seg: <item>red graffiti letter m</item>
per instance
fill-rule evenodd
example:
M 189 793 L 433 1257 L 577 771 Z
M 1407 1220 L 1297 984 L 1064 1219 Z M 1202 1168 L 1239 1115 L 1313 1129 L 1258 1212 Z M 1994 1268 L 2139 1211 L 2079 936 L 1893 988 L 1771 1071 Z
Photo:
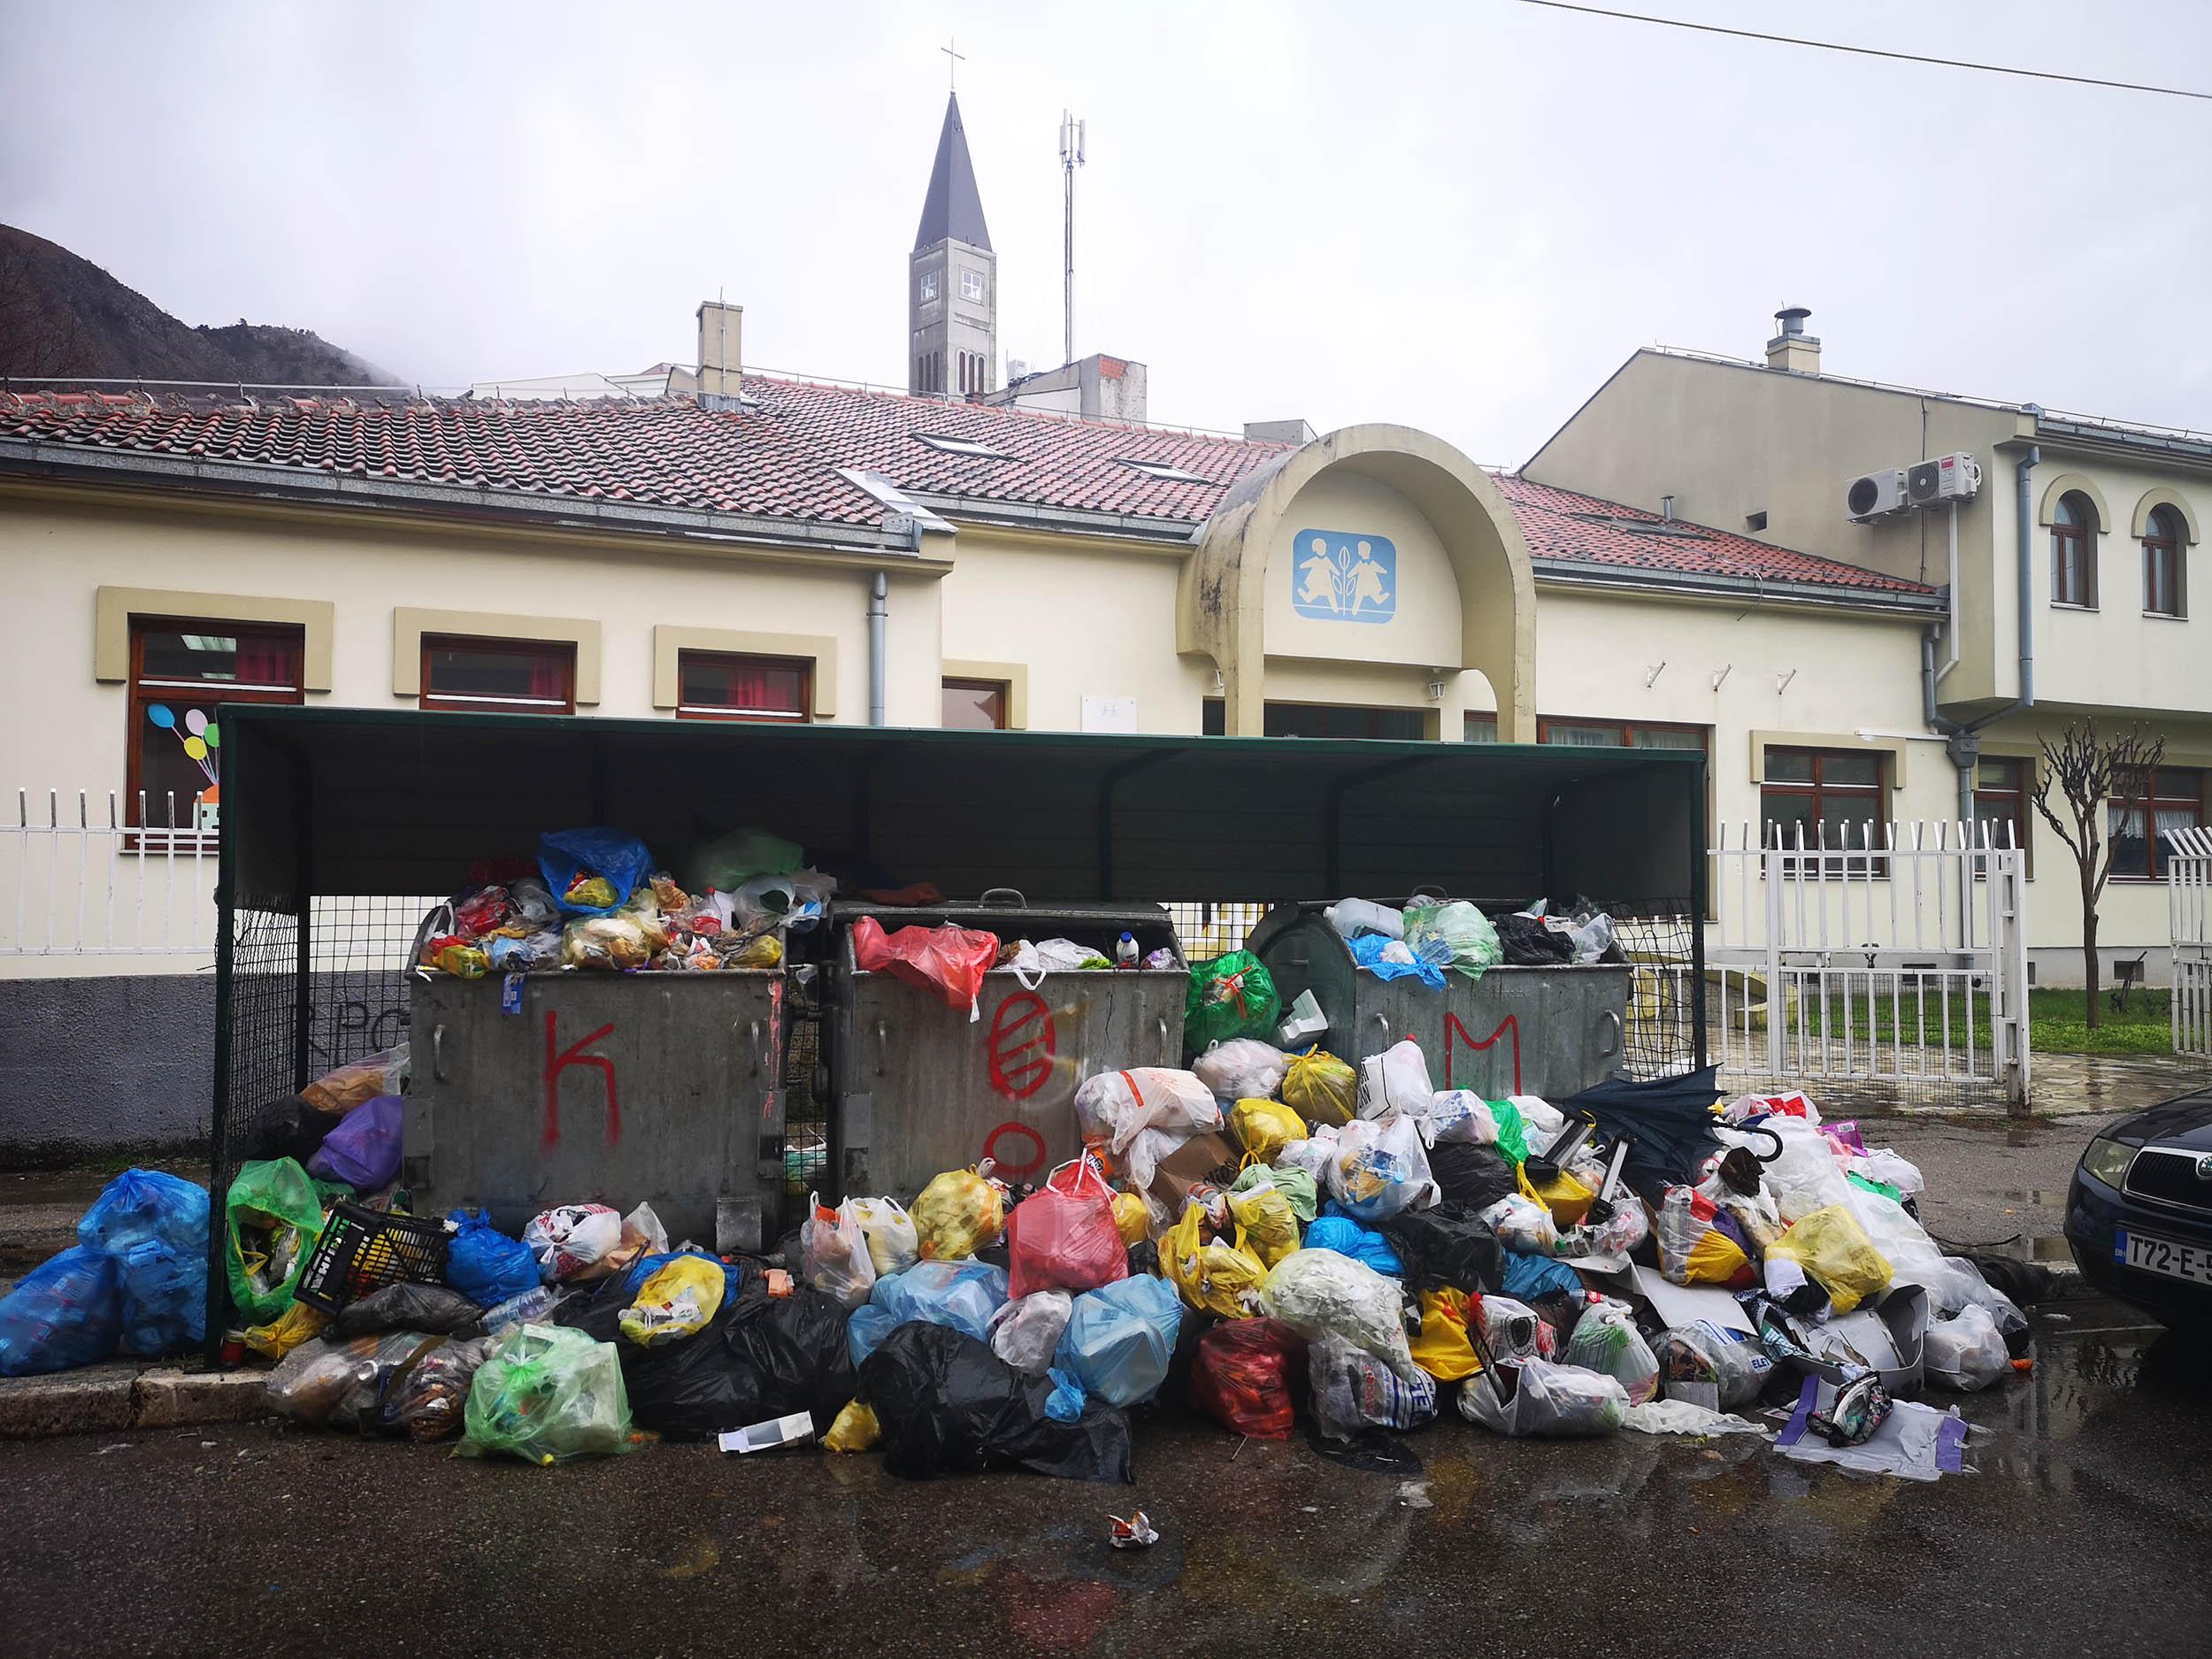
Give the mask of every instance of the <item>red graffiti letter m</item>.
M 572 1065 L 595 1068 L 602 1074 L 606 1097 L 606 1144 L 611 1148 L 620 1140 L 620 1111 L 615 1068 L 611 1057 L 582 1052 L 617 1029 L 611 1022 L 564 1049 L 559 1048 L 557 1033 L 557 1015 L 549 1009 L 545 1014 L 544 1119 L 541 1145 L 549 1149 L 558 1144 L 560 1138 L 558 1095 L 561 1071 Z

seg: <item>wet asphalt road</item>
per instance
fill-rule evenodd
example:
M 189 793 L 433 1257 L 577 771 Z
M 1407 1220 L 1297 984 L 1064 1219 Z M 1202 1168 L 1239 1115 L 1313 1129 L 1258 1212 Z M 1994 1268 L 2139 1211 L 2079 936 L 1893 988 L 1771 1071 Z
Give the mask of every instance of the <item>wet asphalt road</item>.
M 1518 1654 L 2050 1654 L 2204 1655 L 2212 1602 L 2203 1472 L 2212 1463 L 2205 1356 L 2102 1301 L 2076 1301 L 2039 1312 L 2038 1373 L 1963 1402 L 1976 1473 L 1924 1486 L 1789 1463 L 1747 1437 L 1707 1445 L 1627 1434 L 1598 1442 L 1503 1442 L 1453 1417 L 1412 1440 L 1427 1463 L 1425 1509 L 1393 1478 L 1345 1470 L 1294 1444 L 1244 1443 L 1179 1417 L 1141 1426 L 1133 1490 L 1008 1474 L 902 1484 L 871 1458 L 787 1452 L 749 1460 L 678 1446 L 548 1471 L 265 1425 L 163 1434 L 121 1445 L 93 1436 L 0 1447 L 0 1645 L 15 1659 L 53 1654 L 786 1654 L 1084 1652 L 1103 1656 L 1210 1653 Z M 1103 1517 L 1141 1504 L 1164 1536 L 1148 1552 L 1112 1552 Z

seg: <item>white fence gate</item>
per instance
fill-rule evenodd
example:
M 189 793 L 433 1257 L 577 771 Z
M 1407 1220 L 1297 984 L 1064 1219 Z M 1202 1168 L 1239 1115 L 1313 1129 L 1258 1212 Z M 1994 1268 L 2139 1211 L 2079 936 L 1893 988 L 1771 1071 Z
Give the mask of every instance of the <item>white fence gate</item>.
M 214 839 L 191 827 L 192 802 L 138 796 L 134 815 L 119 792 L 17 790 L 13 822 L 0 821 L 0 891 L 12 901 L 0 901 L 0 957 L 128 956 L 195 960 L 149 965 L 149 972 L 204 965 L 211 962 L 216 928 Z M 178 820 L 177 827 L 142 827 Z
M 2173 1051 L 2181 1055 L 2212 1060 L 2212 829 L 2185 828 L 2166 832 L 2169 847 L 2167 867 L 2172 961 L 2171 1019 Z
M 2016 847 L 1991 845 L 1985 826 L 1941 823 L 1854 824 L 1836 838 L 1759 841 L 1747 824 L 1712 850 L 1720 926 L 1707 951 L 1712 1056 L 1743 1079 L 1856 1083 L 1928 1101 L 1995 1094 L 2016 1105 L 2027 1100 L 2029 1047 L 2024 855 Z

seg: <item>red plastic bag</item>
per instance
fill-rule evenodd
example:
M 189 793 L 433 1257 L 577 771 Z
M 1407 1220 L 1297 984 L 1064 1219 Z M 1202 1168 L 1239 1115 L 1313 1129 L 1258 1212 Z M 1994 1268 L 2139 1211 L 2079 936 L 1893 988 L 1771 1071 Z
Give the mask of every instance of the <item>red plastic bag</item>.
M 857 967 L 864 972 L 887 972 L 910 984 L 938 993 L 953 1010 L 973 1013 L 985 973 L 995 965 L 1001 945 L 996 934 L 949 926 L 931 928 L 910 925 L 888 934 L 872 917 L 863 916 L 854 923 L 850 933 Z
M 1214 1326 L 1200 1340 L 1191 1375 L 1189 1399 L 1232 1432 L 1261 1439 L 1288 1440 L 1292 1432 L 1295 1407 L 1289 1377 L 1294 1364 L 1302 1383 L 1307 1342 L 1289 1325 L 1265 1317 L 1228 1321 Z
M 1112 1209 L 1113 1194 L 1092 1160 L 1086 1156 L 1056 1169 L 1039 1191 L 1015 1207 L 1005 1223 L 1010 1255 L 1010 1296 L 1018 1299 L 1041 1290 L 1087 1291 L 1127 1277 L 1127 1256 Z

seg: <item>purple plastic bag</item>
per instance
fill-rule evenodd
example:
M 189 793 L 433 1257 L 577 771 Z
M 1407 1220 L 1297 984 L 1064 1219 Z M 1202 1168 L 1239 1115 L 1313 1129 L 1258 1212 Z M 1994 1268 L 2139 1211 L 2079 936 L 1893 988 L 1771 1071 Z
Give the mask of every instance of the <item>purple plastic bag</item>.
M 390 1184 L 399 1173 L 402 1154 L 403 1099 L 397 1095 L 381 1095 L 371 1099 L 345 1116 L 328 1133 L 307 1165 L 309 1172 L 323 1179 L 342 1182 L 363 1193 L 374 1192 Z

